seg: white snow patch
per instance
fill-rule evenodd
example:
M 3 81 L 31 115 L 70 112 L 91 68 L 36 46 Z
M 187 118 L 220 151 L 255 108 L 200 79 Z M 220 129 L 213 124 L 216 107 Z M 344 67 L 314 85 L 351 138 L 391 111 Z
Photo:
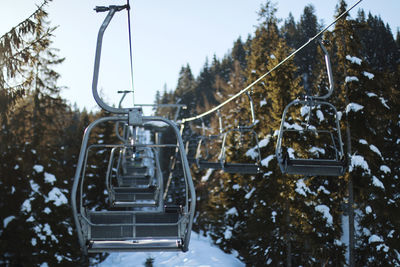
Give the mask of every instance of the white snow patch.
M 269 134 L 268 136 L 260 141 L 259 140 L 258 147 L 260 148 L 265 147 L 269 144 L 271 137 Z
M 61 192 L 59 188 L 55 187 L 49 192 L 47 199 L 46 197 L 45 201 L 46 203 L 50 201 L 54 201 L 54 205 L 59 206 L 63 205 L 68 203 L 68 201 L 64 194 Z
M 5 229 L 10 222 L 16 218 L 17 217 L 12 215 L 10 216 L 9 216 L 4 219 L 3 220 L 3 228 Z
M 348 76 L 345 78 L 345 82 L 347 83 L 354 82 L 358 82 L 359 80 L 357 77 L 353 76 Z
M 343 113 L 340 111 L 338 111 L 337 114 L 337 119 L 340 121 L 342 117 Z
M 295 158 L 294 152 L 295 154 L 295 152 L 293 148 L 288 148 L 287 151 L 289 158 L 293 159 L 294 158 Z
M 21 207 L 21 211 L 28 213 L 31 212 L 31 202 L 32 198 L 28 199 L 27 199 L 22 203 Z
M 232 236 L 232 227 L 228 226 L 225 231 L 224 234 L 224 238 L 226 239 L 230 239 Z
M 36 238 L 32 238 L 31 241 L 32 246 L 36 246 L 37 242 Z
M 34 165 L 33 168 L 37 173 L 43 172 L 44 168 L 42 165 Z
M 323 112 L 321 110 L 317 110 L 317 113 L 316 114 L 318 118 L 320 121 L 321 122 L 325 119 L 324 116 Z
M 376 242 L 383 242 L 383 239 L 377 235 L 373 234 L 375 235 L 372 235 L 370 236 L 368 241 L 369 243 L 370 244 Z
M 330 215 L 330 210 L 328 206 L 324 205 L 319 205 L 315 207 L 315 210 L 323 214 L 323 216 L 326 220 L 328 225 L 331 226 L 333 225 L 333 218 L 331 214 Z
M 310 110 L 310 107 L 308 106 L 302 106 L 300 109 L 301 116 L 304 117 L 304 116 L 309 114 Z
M 380 170 L 386 174 L 389 173 L 391 173 L 391 169 L 387 166 L 385 165 L 381 165 L 380 168 Z
M 365 76 L 371 80 L 374 78 L 374 74 L 364 71 L 363 74 Z
M 365 107 L 361 105 L 356 103 L 349 103 L 346 107 L 346 113 L 348 114 L 350 111 L 357 112 L 363 109 Z
M 234 184 L 232 187 L 232 189 L 237 190 L 241 189 L 239 188 L 241 187 L 237 184 Z
M 192 231 L 191 238 L 188 252 L 184 253 L 180 252 L 153 252 L 149 253 L 147 252 L 125 253 L 113 253 L 103 262 L 98 265 L 99 267 L 112 266 L 118 266 L 122 267 L 129 266 L 143 266 L 146 259 L 150 257 L 154 259 L 153 265 L 159 267 L 179 266 L 215 267 L 227 266 L 232 267 L 243 267 L 246 265 L 237 259 L 237 253 L 227 254 L 214 245 L 209 237 L 204 237 Z
M 272 211 L 271 214 L 271 218 L 273 222 L 274 224 L 276 220 L 277 211 L 276 213 L 276 211 Z
M 330 194 L 330 191 L 325 188 L 325 187 L 321 185 L 317 190 L 318 192 L 322 191 L 324 193 L 328 195 Z
M 253 187 L 250 192 L 248 192 L 245 196 L 246 199 L 252 198 L 251 197 L 255 190 L 255 187 Z
M 352 172 L 355 166 L 356 167 L 360 167 L 366 171 L 369 175 L 371 172 L 369 168 L 368 164 L 364 158 L 363 156 L 359 155 L 352 155 L 351 158 L 351 163 L 349 167 L 349 172 Z
M 267 102 L 265 98 L 264 99 L 260 101 L 260 107 L 265 106 L 263 105 L 267 105 Z
M 360 138 L 359 143 L 366 145 L 368 145 L 368 143 L 365 139 L 361 139 Z
M 43 211 L 44 213 L 49 214 L 51 213 L 51 209 L 48 207 L 46 207 Z
M 244 154 L 248 157 L 249 157 L 254 160 L 255 159 L 258 157 L 258 148 L 257 146 L 255 147 L 250 149 Z
M 377 97 L 377 95 L 375 93 L 371 92 L 366 92 L 367 96 L 370 97 Z
M 49 183 L 53 185 L 56 180 L 56 177 L 52 174 L 45 172 L 44 174 L 44 178 L 46 183 Z
M 213 173 L 214 169 L 208 169 L 204 176 L 201 177 L 201 181 L 203 182 L 208 181 L 208 180 L 212 173 Z
M 371 150 L 377 154 L 382 158 L 382 155 L 379 149 L 374 145 L 371 145 L 369 146 Z
M 372 208 L 369 206 L 368 205 L 365 209 L 366 214 L 370 214 L 372 212 Z
M 295 191 L 299 194 L 304 196 L 307 197 L 307 193 L 311 192 L 310 191 L 310 189 L 305 185 L 307 184 L 305 184 L 303 179 L 301 179 L 296 182 L 296 187 Z
M 354 64 L 361 65 L 362 61 L 360 58 L 354 56 L 346 55 L 346 59 L 350 61 L 350 62 Z
M 288 129 L 294 129 L 300 131 L 304 129 L 299 125 L 295 123 L 294 124 L 290 124 L 286 122 L 284 122 L 284 127 Z
M 232 208 L 228 210 L 225 214 L 225 215 L 229 215 L 238 216 L 238 212 L 236 208 L 234 207 L 232 207 Z
M 320 154 L 324 155 L 325 153 L 325 149 L 316 147 L 311 147 L 313 148 L 309 149 L 309 152 L 315 155 L 319 155 Z
M 261 161 L 261 165 L 267 167 L 268 167 L 269 163 L 275 156 L 276 155 L 270 155 L 268 156 Z
M 19 169 L 19 165 L 17 163 L 14 167 L 14 170 L 18 170 Z
M 30 180 L 30 184 L 33 192 L 34 192 L 38 193 L 39 191 L 40 186 L 32 180 Z
M 382 105 L 386 107 L 387 109 L 391 109 L 390 108 L 387 104 L 387 100 L 382 97 L 379 97 L 379 98 L 381 101 Z

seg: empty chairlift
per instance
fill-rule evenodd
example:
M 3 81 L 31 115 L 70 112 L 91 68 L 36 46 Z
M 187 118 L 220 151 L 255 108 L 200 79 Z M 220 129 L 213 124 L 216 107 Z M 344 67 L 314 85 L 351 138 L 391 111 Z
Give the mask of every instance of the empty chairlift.
M 78 237 L 83 253 L 138 251 L 166 251 L 170 250 L 187 251 L 189 244 L 195 208 L 196 197 L 193 183 L 181 135 L 174 122 L 161 117 L 143 116 L 141 108 L 117 108 L 107 105 L 98 95 L 97 87 L 102 40 L 104 32 L 115 13 L 128 7 L 126 6 L 97 7 L 100 12 L 109 11 L 99 31 L 96 50 L 92 88 L 93 95 L 98 105 L 103 109 L 116 115 L 98 119 L 90 124 L 86 129 L 83 138 L 71 193 L 71 204 Z M 119 136 L 120 141 L 110 145 L 93 140 L 93 129 L 108 123 L 115 123 L 131 129 L 149 128 L 152 135 L 157 130 L 157 126 L 151 126 L 161 124 L 168 125 L 177 139 L 175 144 L 143 142 L 134 138 L 129 139 L 130 135 Z M 159 153 L 163 149 L 171 149 L 176 150 L 180 157 L 181 173 L 186 188 L 182 203 L 178 207 L 165 204 L 160 196 L 164 191 L 162 172 Z M 104 166 L 95 165 L 99 163 L 106 163 Z
M 255 121 L 254 107 L 252 98 L 249 92 L 246 92 L 249 100 L 251 116 L 251 124 L 247 125 L 240 125 L 236 128 L 230 130 L 224 133 L 221 152 L 220 156 L 220 160 L 222 164 L 224 172 L 230 173 L 249 174 L 256 174 L 261 172 L 261 155 L 257 133 L 253 129 L 256 122 Z M 229 150 L 234 148 L 232 147 L 236 146 L 243 151 L 246 154 L 250 150 L 252 151 L 252 155 L 247 155 L 247 159 L 243 162 L 239 162 L 228 157 Z M 229 145 L 228 139 L 231 139 L 231 144 Z M 234 153 L 237 154 L 242 154 L 240 153 Z
M 318 42 L 325 56 L 325 60 L 329 82 L 329 86 L 327 94 L 320 96 L 306 96 L 301 99 L 297 99 L 288 104 L 285 108 L 282 117 L 276 148 L 276 155 L 280 168 L 283 173 L 311 176 L 340 176 L 344 174 L 346 167 L 344 158 L 343 145 L 341 136 L 338 112 L 333 105 L 323 100 L 327 99 L 333 93 L 333 78 L 330 61 L 328 53 L 322 42 Z M 293 120 L 294 117 L 301 118 L 300 124 Z M 298 116 L 292 116 L 296 111 Z

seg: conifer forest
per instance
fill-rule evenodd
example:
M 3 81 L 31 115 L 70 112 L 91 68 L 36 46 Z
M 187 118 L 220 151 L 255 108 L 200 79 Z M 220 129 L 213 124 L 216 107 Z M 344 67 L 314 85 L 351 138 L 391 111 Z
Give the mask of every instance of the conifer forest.
M 211 237 L 215 245 L 227 253 L 233 253 L 247 266 L 400 266 L 400 32 L 394 35 L 383 17 L 360 10 L 355 18 L 346 15 L 275 70 L 278 64 L 327 26 L 321 24 L 312 5 L 306 5 L 298 22 L 291 14 L 286 18 L 276 18 L 276 6 L 268 0 L 259 9 L 259 23 L 251 35 L 238 37 L 222 58 L 204 59 L 204 66 L 196 77 L 188 64 L 182 66 L 175 89 L 160 88 L 154 99 L 154 115 L 172 119 L 180 129 L 196 193 L 192 231 Z M 86 256 L 81 251 L 71 207 L 71 192 L 85 128 L 96 119 L 111 115 L 108 111 L 90 111 L 70 105 L 59 95 L 63 87 L 58 81 L 61 74 L 55 68 L 65 60 L 54 45 L 54 28 L 48 18 L 48 0 L 33 13 L 0 38 L 0 266 L 81 266 L 96 265 L 108 257 L 108 253 L 92 253 Z M 107 205 L 107 189 L 104 181 L 109 159 L 97 151 L 86 169 L 90 179 L 102 182 L 81 185 L 91 202 L 87 205 L 99 211 Z M 307 169 L 305 175 L 285 168 L 294 158 L 317 159 L 339 159 L 344 170 L 335 176 L 320 170 L 316 173 Z M 90 137 L 99 144 L 113 144 L 117 140 L 115 124 L 109 123 L 92 131 Z M 188 120 L 219 105 L 251 84 L 251 88 L 214 112 L 198 119 Z M 167 161 L 172 150 L 164 153 L 160 163 L 165 185 L 173 164 Z M 345 0 L 338 0 L 335 13 L 338 17 L 349 7 Z M 173 188 L 171 195 L 186 191 L 175 184 L 167 184 Z M 222 167 L 226 163 L 234 163 L 241 167 L 236 170 Z M 162 137 L 176 142 L 170 131 L 165 130 Z M 246 172 L 247 163 L 251 163 L 258 169 Z M 326 54 L 330 59 L 331 75 L 327 69 Z M 177 104 L 187 106 L 180 109 L 165 104 Z M 277 152 L 277 142 L 282 144 L 282 150 Z M 258 79 L 274 68 L 265 78 Z

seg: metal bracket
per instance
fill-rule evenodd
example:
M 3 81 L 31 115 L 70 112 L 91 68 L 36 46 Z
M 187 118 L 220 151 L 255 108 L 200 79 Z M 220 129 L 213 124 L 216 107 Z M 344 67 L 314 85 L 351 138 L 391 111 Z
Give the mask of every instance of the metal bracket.
M 143 116 L 142 108 L 132 108 L 134 109 L 129 109 L 128 114 L 128 125 L 132 126 L 136 126 L 141 125 L 143 124 L 143 120 L 142 116 Z

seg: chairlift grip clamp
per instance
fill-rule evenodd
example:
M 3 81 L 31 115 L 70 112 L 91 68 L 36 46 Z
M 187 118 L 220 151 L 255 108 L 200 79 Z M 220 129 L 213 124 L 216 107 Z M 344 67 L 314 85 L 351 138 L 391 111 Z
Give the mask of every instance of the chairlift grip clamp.
M 142 108 L 132 108 L 134 109 L 129 109 L 128 114 L 128 125 L 132 126 L 136 126 L 144 124 L 143 123 L 142 112 Z

